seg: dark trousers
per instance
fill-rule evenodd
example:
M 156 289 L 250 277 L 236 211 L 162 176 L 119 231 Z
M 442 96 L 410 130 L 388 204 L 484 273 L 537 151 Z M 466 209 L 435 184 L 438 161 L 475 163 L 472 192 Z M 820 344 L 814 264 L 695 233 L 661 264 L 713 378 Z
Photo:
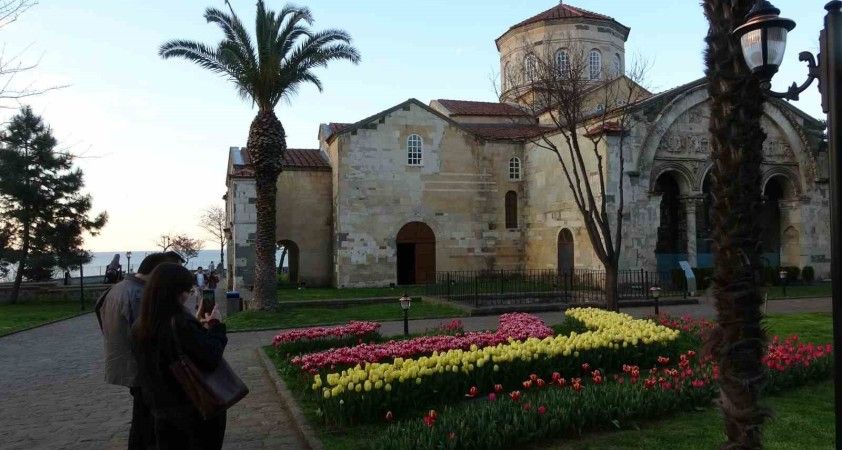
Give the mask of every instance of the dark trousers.
M 129 437 L 128 450 L 144 450 L 150 448 L 154 443 L 154 424 L 151 412 L 143 400 L 140 387 L 130 387 L 130 393 L 133 398 L 132 418 Z
M 205 421 L 196 413 L 182 419 L 172 419 L 156 418 L 154 427 L 157 447 L 158 450 L 179 450 L 183 449 L 210 450 L 220 450 L 223 444 L 227 420 L 226 413 L 222 413 Z

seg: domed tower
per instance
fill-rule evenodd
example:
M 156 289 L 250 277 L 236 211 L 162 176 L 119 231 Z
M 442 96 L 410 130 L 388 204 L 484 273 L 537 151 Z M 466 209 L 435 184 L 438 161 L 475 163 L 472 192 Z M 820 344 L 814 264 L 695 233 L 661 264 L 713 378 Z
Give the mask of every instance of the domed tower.
M 495 41 L 500 54 L 501 92 L 500 101 L 505 102 L 521 102 L 529 92 L 528 80 L 537 63 L 535 59 L 549 60 L 561 67 L 572 66 L 581 68 L 585 79 L 601 79 L 612 78 L 624 72 L 625 62 L 624 48 L 630 29 L 610 17 L 561 3 L 556 6 L 514 25 Z

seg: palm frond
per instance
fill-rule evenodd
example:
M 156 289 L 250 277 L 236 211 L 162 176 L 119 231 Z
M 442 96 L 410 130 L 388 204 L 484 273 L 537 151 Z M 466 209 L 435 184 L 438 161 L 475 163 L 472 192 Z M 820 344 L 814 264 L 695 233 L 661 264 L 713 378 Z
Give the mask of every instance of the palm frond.
M 196 63 L 198 65 L 214 72 L 228 74 L 228 70 L 225 64 L 220 61 L 215 51 L 211 49 L 204 44 L 192 41 L 180 40 L 173 40 L 162 45 L 159 50 L 159 55 L 165 59 L 176 57 L 180 57 Z

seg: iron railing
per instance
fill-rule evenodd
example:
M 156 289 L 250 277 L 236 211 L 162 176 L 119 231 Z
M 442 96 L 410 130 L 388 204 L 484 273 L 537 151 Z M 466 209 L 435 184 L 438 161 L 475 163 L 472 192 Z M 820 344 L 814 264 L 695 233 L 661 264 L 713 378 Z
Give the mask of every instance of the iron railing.
M 605 301 L 605 274 L 604 270 L 583 269 L 579 268 L 559 271 L 554 269 L 536 270 L 494 270 L 472 271 L 437 272 L 434 281 L 426 286 L 426 295 L 435 296 L 449 300 L 471 304 L 476 307 L 507 304 L 555 303 L 559 302 L 578 305 L 591 304 L 603 305 Z M 645 300 L 651 298 L 650 287 L 657 286 L 661 288 L 661 297 L 687 297 L 686 282 L 680 272 L 664 272 L 637 270 L 625 270 L 618 273 L 619 300 Z

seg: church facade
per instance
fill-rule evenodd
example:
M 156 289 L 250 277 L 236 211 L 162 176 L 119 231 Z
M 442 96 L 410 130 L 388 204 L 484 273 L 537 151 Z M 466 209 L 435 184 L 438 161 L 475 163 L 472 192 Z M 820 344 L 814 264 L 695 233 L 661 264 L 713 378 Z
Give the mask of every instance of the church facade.
M 519 104 L 517 77 L 502 77 L 500 102 L 438 99 L 425 104 L 413 98 L 352 124 L 329 123 L 319 126 L 319 148 L 288 150 L 283 173 L 278 177 L 277 234 L 279 244 L 288 250 L 290 278 L 310 286 L 354 287 L 425 283 L 438 271 L 601 268 L 555 154 L 535 144 L 538 138 L 561 139 L 544 117 L 532 115 Z M 687 260 L 693 268 L 713 265 L 710 240 L 710 152 L 707 131 L 709 100 L 704 78 L 661 93 L 647 95 L 629 106 L 631 119 L 624 132 L 622 177 L 617 169 L 621 148 L 618 133 L 606 134 L 598 149 L 605 161 L 609 210 L 614 210 L 618 182 L 624 186 L 622 269 L 668 270 Z M 822 123 L 784 102 L 768 101 L 762 123 L 768 136 L 764 145 L 763 182 L 764 258 L 770 266 L 813 266 L 819 278 L 829 274 L 829 183 Z M 560 58 L 571 41 L 586 52 L 590 77 L 606 77 L 625 72 L 624 46 L 630 30 L 610 17 L 561 4 L 511 27 L 496 40 L 502 74 L 508 75 L 529 56 L 532 45 L 557 45 Z M 246 292 L 252 281 L 254 218 L 254 185 L 247 148 L 230 148 L 226 196 L 229 227 L 228 268 L 234 288 Z

